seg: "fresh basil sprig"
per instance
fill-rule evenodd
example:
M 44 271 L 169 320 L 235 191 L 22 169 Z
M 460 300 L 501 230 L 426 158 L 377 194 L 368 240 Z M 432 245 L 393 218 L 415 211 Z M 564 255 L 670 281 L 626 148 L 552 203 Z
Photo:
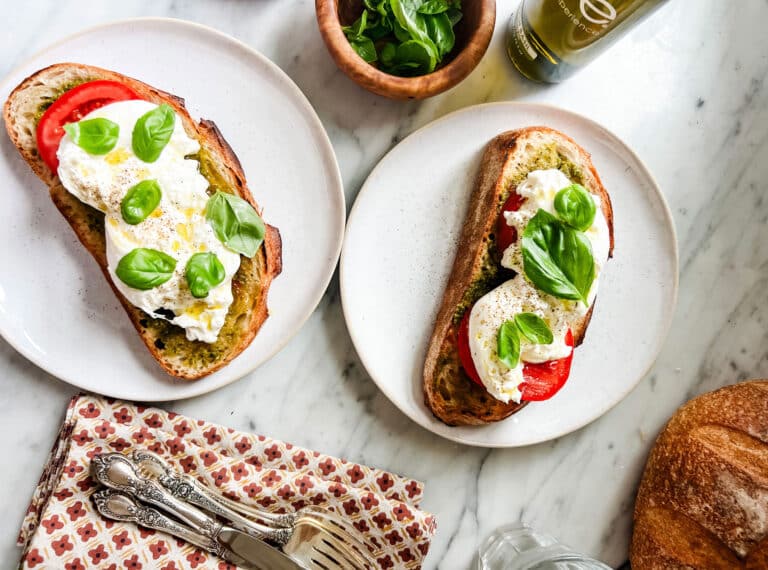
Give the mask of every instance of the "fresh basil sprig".
M 560 190 L 556 195 L 554 201 L 554 208 L 559 218 L 563 221 L 577 230 L 581 231 L 585 231 L 592 226 L 596 213 L 596 205 L 590 193 L 582 186 L 578 184 L 573 184 Z
M 553 340 L 553 335 L 546 322 L 534 313 L 523 312 L 518 314 L 511 320 L 504 321 L 498 330 L 497 343 L 497 353 L 499 360 L 509 368 L 515 368 L 519 363 L 521 348 L 521 340 L 524 339 L 534 344 L 551 344 Z
M 172 108 L 164 103 L 141 116 L 137 121 L 132 132 L 132 148 L 137 157 L 143 161 L 149 163 L 155 162 L 159 157 L 162 151 L 169 142 L 175 128 L 175 114 Z
M 583 301 L 587 306 L 589 292 L 595 277 L 595 268 L 591 245 L 585 234 L 569 226 L 544 210 L 539 209 L 524 230 L 522 240 L 523 267 L 526 277 L 539 289 L 558 298 Z
M 65 124 L 63 128 L 72 141 L 87 152 L 94 155 L 102 155 L 106 154 L 114 148 L 117 143 L 119 135 L 119 125 L 111 120 L 104 118 L 94 118 L 72 123 Z
M 214 253 L 207 252 L 203 253 L 196 253 L 190 257 L 187 263 L 185 271 L 185 275 L 191 294 L 196 298 L 204 298 L 209 294 L 210 290 L 220 284 L 225 279 L 225 269 L 222 263 Z
M 359 18 L 350 26 L 344 26 L 343 30 L 353 49 L 367 62 L 374 63 L 385 72 L 396 75 L 411 76 L 432 73 L 455 45 L 454 27 L 462 17 L 460 0 L 364 0 L 364 8 Z
M 217 191 L 214 195 L 209 198 L 206 208 L 206 218 L 220 241 L 229 248 L 248 257 L 253 257 L 263 241 L 266 229 L 263 221 L 256 211 L 247 201 L 232 194 Z
M 152 289 L 164 283 L 170 279 L 175 269 L 177 262 L 173 257 L 160 251 L 148 248 L 135 248 L 119 260 L 115 272 L 117 277 L 127 285 L 135 289 L 144 290 Z
M 126 223 L 133 225 L 139 224 L 144 220 L 156 209 L 160 202 L 162 197 L 162 192 L 157 180 L 149 179 L 140 182 L 129 189 L 121 202 L 121 214 Z

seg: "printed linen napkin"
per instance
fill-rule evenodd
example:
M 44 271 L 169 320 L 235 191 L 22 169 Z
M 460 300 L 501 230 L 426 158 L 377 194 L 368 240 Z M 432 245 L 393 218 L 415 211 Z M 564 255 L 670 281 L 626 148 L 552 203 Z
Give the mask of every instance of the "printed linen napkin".
M 29 506 L 18 541 L 23 550 L 21 568 L 80 570 L 88 568 L 181 570 L 189 568 L 231 570 L 236 567 L 171 536 L 129 524 L 109 521 L 99 515 L 90 497 L 98 485 L 89 476 L 89 460 L 96 454 L 116 451 L 127 453 L 134 449 L 148 449 L 170 460 L 177 468 L 197 476 L 200 481 L 234 499 L 274 512 L 287 512 L 316 504 L 341 514 L 359 530 L 381 568 L 420 568 L 436 526 L 433 516 L 419 509 L 423 484 L 390 473 L 304 449 L 282 442 L 156 409 L 85 394 L 71 399 L 65 420 Z

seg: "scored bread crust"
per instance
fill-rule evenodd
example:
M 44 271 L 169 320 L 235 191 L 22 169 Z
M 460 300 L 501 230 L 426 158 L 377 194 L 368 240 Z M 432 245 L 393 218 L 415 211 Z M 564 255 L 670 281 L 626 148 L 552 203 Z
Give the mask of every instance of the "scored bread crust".
M 535 126 L 506 132 L 492 139 L 485 149 L 459 241 L 455 259 L 438 313 L 427 351 L 423 373 L 423 387 L 425 403 L 436 417 L 448 425 L 480 425 L 502 420 L 524 407 L 526 403 L 504 403 L 494 398 L 486 390 L 469 379 L 460 364 L 457 348 L 457 323 L 454 317 L 464 298 L 465 293 L 482 275 L 483 263 L 493 242 L 493 233 L 504 202 L 516 186 L 514 180 L 532 157 L 543 148 L 552 147 L 556 154 L 579 168 L 582 186 L 599 197 L 603 214 L 608 224 L 610 244 L 609 258 L 613 251 L 613 213 L 610 198 L 599 177 L 588 153 L 565 134 L 547 127 Z M 575 347 L 582 343 L 594 306 L 594 301 L 583 321 L 573 331 Z
M 174 109 L 188 135 L 198 141 L 210 160 L 207 165 L 226 190 L 246 199 L 261 215 L 261 210 L 251 195 L 239 160 L 214 123 L 203 119 L 196 123 L 187 112 L 182 98 L 155 88 L 137 80 L 106 69 L 75 63 L 60 63 L 45 68 L 28 77 L 14 89 L 4 104 L 3 115 L 9 136 L 36 175 L 47 184 L 53 202 L 70 225 L 83 245 L 95 259 L 147 348 L 163 369 L 172 376 L 187 380 L 199 379 L 221 368 L 238 355 L 249 345 L 268 316 L 267 295 L 270 283 L 282 270 L 282 250 L 280 234 L 277 228 L 267 225 L 263 245 L 252 258 L 241 256 L 241 265 L 232 282 L 234 300 L 222 329 L 232 332 L 212 346 L 199 341 L 189 341 L 178 332 L 182 330 L 154 319 L 130 303 L 117 289 L 107 269 L 106 246 L 102 215 L 67 191 L 57 177 L 40 158 L 36 141 L 36 129 L 41 105 L 49 105 L 71 86 L 94 80 L 113 80 L 127 85 L 142 99 L 157 104 L 166 103 Z M 169 335 L 173 335 L 173 351 L 166 345 Z M 241 311 L 236 315 L 235 306 Z
M 640 485 L 634 511 L 634 524 L 630 555 L 633 570 L 680 569 L 722 570 L 768 568 L 768 380 L 754 380 L 733 385 L 699 396 L 678 409 L 658 437 L 648 459 Z

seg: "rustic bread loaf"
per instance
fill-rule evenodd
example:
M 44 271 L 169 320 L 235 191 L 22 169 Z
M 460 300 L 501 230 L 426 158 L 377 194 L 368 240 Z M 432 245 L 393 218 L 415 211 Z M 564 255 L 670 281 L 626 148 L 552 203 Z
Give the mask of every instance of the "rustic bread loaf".
M 751 381 L 734 385 L 697 397 L 679 409 L 657 439 L 645 469 L 635 507 L 631 555 L 632 570 L 671 569 L 768 569 L 768 381 Z

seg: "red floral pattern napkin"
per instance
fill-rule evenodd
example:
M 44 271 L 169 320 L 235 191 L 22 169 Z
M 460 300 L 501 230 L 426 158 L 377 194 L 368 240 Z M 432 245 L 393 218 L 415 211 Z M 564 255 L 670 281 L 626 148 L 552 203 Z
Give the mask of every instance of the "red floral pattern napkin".
M 171 536 L 129 524 L 109 521 L 101 517 L 90 498 L 97 485 L 89 477 L 89 461 L 95 454 L 115 451 L 127 453 L 134 449 L 148 449 L 168 459 L 184 472 L 196 474 L 201 482 L 237 500 L 274 512 L 294 511 L 306 505 L 319 505 L 341 514 L 359 530 L 381 568 L 420 568 L 436 526 L 433 516 L 419 509 L 423 484 L 383 471 L 352 463 L 285 443 L 160 410 L 84 394 L 71 399 L 65 420 L 29 506 L 17 543 L 23 548 L 21 568 L 79 570 L 96 567 L 112 570 L 180 570 L 189 568 L 232 570 L 236 567 Z

